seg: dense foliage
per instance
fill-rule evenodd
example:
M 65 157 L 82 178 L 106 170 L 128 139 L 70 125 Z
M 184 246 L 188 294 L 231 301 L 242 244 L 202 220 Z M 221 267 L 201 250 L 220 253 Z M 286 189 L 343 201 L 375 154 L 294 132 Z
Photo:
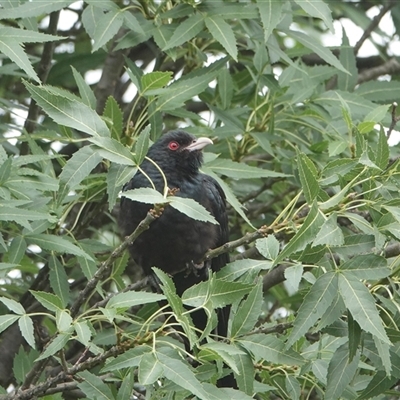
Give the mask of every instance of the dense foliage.
M 9 399 L 136 399 L 251 399 L 396 399 L 400 372 L 400 252 L 399 145 L 387 145 L 398 120 L 395 102 L 400 100 L 400 64 L 395 57 L 400 33 L 400 4 L 395 0 L 380 1 L 266 0 L 248 1 L 196 0 L 0 1 L 0 289 L 0 398 Z M 178 127 L 215 141 L 207 150 L 202 170 L 219 181 L 229 200 L 230 242 L 222 248 L 208 251 L 208 258 L 230 250 L 231 263 L 214 276 L 177 297 L 170 277 L 156 269 L 164 293 L 153 294 L 125 249 L 154 219 L 152 213 L 130 238 L 122 238 L 117 228 L 118 198 L 123 184 L 133 176 L 152 142 L 165 131 Z M 221 341 L 213 335 L 217 308 L 232 303 L 229 336 Z M 210 317 L 206 330 L 198 337 L 184 304 L 204 308 Z M 158 213 L 175 198 L 149 190 L 137 194 L 136 200 L 153 203 Z M 171 312 L 182 326 L 192 348 L 190 355 L 174 332 Z M 217 380 L 233 371 L 239 388 L 217 388 Z M 208 218 L 204 209 L 180 209 L 196 219 Z M 342 41 L 330 49 L 323 42 L 335 31 Z M 359 56 L 367 42 L 377 55 Z M 158 301 L 167 299 L 171 308 L 160 308 Z M 391 22 L 395 32 L 386 31 Z

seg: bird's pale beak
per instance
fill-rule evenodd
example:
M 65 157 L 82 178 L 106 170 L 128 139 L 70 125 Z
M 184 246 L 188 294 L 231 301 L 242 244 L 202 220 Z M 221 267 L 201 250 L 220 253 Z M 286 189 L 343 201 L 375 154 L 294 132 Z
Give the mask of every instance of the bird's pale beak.
M 210 144 L 213 144 L 213 141 L 210 139 L 206 137 L 202 137 L 198 138 L 192 143 L 190 145 L 186 147 L 187 150 L 192 151 L 201 150 L 206 146 Z

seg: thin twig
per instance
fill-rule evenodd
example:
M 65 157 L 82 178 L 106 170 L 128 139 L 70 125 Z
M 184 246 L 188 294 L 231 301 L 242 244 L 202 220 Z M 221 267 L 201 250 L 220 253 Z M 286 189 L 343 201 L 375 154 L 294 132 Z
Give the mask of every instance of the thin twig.
M 384 16 L 395 4 L 397 0 L 391 0 L 384 6 L 383 6 L 379 14 L 375 16 L 372 20 L 370 24 L 366 29 L 361 37 L 354 47 L 354 54 L 357 54 L 361 47 L 364 43 L 370 36 L 373 31 L 377 27 Z
M 81 306 L 85 302 L 89 295 L 95 288 L 97 284 L 105 275 L 111 267 L 116 259 L 138 238 L 140 234 L 149 229 L 150 225 L 159 215 L 154 210 L 150 210 L 143 221 L 141 221 L 133 233 L 126 238 L 123 243 L 114 250 L 108 258 L 107 260 L 102 263 L 99 268 L 96 272 L 91 280 L 87 283 L 86 287 L 82 290 L 72 306 L 70 311 L 73 318 L 77 315 Z

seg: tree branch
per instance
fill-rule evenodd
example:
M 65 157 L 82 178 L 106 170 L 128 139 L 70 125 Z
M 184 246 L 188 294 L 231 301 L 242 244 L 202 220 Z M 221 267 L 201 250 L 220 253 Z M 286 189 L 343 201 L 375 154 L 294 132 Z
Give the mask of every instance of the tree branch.
M 357 84 L 361 84 L 361 83 L 373 80 L 380 76 L 388 74 L 393 74 L 400 73 L 400 64 L 394 57 L 381 65 L 377 67 L 365 70 L 359 73 Z
M 364 43 L 370 36 L 373 31 L 379 24 L 382 19 L 387 12 L 396 4 L 397 0 L 390 0 L 387 4 L 383 6 L 379 14 L 374 17 L 369 25 L 359 40 L 354 47 L 354 54 L 357 54 L 361 47 Z

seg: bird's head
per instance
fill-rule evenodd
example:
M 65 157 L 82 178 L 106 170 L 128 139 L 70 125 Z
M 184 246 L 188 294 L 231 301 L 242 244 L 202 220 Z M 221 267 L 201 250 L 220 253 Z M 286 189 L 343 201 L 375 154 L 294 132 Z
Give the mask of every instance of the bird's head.
M 187 175 L 196 174 L 203 160 L 202 149 L 206 146 L 213 143 L 211 139 L 204 137 L 197 138 L 189 133 L 178 130 L 176 131 L 171 131 L 161 137 L 151 148 L 148 155 L 153 160 L 158 163 L 163 170 L 173 170 Z

